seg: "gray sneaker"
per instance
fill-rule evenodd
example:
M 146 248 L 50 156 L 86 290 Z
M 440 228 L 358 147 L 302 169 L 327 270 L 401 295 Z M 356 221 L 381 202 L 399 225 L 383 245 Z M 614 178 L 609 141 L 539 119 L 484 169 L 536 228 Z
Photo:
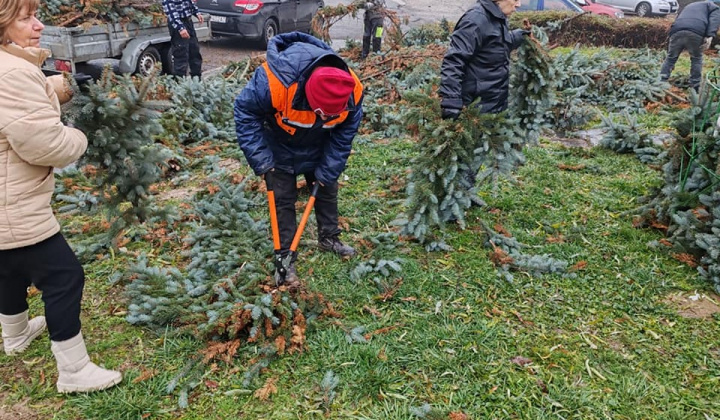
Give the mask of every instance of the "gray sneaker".
M 339 240 L 337 236 L 332 237 L 321 238 L 318 242 L 318 246 L 320 250 L 327 252 L 332 252 L 337 254 L 342 257 L 353 257 L 356 253 L 354 248 L 344 244 Z

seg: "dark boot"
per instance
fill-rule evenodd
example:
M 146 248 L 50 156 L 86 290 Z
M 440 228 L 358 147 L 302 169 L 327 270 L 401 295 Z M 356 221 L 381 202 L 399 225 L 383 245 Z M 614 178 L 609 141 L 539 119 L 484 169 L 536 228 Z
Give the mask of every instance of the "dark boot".
M 355 250 L 351 247 L 342 243 L 337 236 L 328 237 L 322 238 L 318 241 L 318 246 L 320 250 L 327 252 L 332 252 L 342 257 L 351 257 L 355 255 Z

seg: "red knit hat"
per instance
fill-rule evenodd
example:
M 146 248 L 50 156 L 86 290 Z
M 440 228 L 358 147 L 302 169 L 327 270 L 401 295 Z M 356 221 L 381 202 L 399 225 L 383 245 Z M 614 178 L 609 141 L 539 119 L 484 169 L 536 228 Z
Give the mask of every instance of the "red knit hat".
M 354 90 L 356 82 L 354 78 L 347 72 L 338 68 L 332 67 L 318 67 L 312 72 L 305 85 L 305 93 L 312 110 L 320 109 L 325 115 L 336 115 L 345 111 L 351 94 Z

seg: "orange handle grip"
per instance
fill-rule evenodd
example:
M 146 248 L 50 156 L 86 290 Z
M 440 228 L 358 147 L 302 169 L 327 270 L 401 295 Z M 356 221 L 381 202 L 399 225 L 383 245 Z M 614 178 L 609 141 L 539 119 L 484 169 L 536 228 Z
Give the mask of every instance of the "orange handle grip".
M 271 231 L 272 231 L 274 250 L 280 250 L 280 237 L 277 216 L 275 203 L 274 192 L 273 190 L 268 190 L 267 192 L 269 204 L 269 208 L 271 225 Z
M 310 214 L 314 205 L 315 200 L 315 196 L 313 194 L 309 199 L 303 214 L 300 221 L 299 225 L 292 242 L 290 249 L 291 252 L 295 252 L 299 244 L 300 239 L 305 227 Z

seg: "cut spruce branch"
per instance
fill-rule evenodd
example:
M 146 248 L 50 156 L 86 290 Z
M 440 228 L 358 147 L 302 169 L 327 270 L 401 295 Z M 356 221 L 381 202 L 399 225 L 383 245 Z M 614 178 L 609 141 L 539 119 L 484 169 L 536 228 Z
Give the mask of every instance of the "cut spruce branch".
M 328 42 L 331 40 L 330 29 L 339 21 L 349 16 L 353 18 L 358 18 L 360 13 L 365 9 L 367 0 L 356 0 L 346 5 L 341 3 L 336 6 L 326 6 L 319 9 L 313 17 L 311 23 L 311 27 L 313 34 L 324 41 Z M 383 8 L 378 11 L 383 14 L 386 22 L 385 29 L 385 40 L 394 48 L 399 45 L 403 37 L 402 32 L 400 27 L 401 21 L 396 12 L 387 8 Z M 387 25 L 388 21 L 390 25 Z

